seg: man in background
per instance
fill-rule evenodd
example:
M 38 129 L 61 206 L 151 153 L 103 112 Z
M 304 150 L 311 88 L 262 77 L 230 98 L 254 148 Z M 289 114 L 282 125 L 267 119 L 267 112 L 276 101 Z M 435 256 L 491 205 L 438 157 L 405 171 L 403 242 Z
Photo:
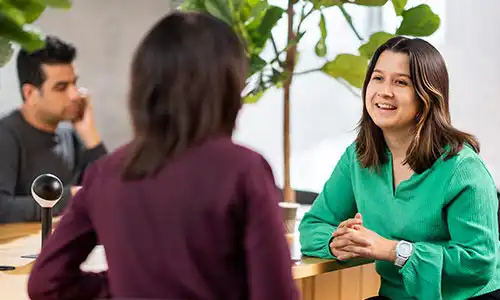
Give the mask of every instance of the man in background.
M 95 160 L 105 155 L 107 151 L 95 126 L 90 98 L 81 94 L 77 86 L 77 76 L 73 65 L 76 55 L 76 48 L 53 36 L 47 36 L 45 48 L 31 53 L 21 49 L 17 57 L 17 69 L 23 103 L 21 107 L 0 119 L 0 223 L 38 221 L 41 217 L 40 209 L 31 196 L 31 184 L 36 177 L 45 173 L 50 173 L 59 177 L 65 186 L 62 198 L 53 209 L 54 216 L 60 214 L 78 188 L 84 169 Z

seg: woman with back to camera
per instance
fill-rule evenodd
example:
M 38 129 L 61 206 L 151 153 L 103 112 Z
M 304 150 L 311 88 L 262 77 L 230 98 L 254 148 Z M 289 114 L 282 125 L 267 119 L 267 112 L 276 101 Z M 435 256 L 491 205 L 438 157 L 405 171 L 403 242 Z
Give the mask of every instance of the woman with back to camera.
M 160 20 L 142 40 L 134 56 L 131 71 L 129 106 L 134 132 L 132 141 L 91 166 L 84 176 L 83 187 L 77 194 L 37 259 L 29 279 L 28 292 L 31 299 L 91 299 L 103 297 L 150 299 L 252 299 L 260 300 L 299 299 L 291 271 L 292 263 L 278 206 L 280 195 L 275 185 L 271 168 L 261 155 L 232 143 L 231 136 L 242 103 L 241 94 L 247 74 L 247 57 L 238 36 L 224 23 L 206 14 L 176 12 Z M 104 246 L 109 270 L 100 274 L 80 272 L 80 266 L 98 242 Z
M 497 212 L 498 206 L 495 184 L 478 154 L 480 146 L 474 137 L 451 126 L 448 100 L 449 90 L 448 75 L 444 60 L 438 51 L 425 40 L 394 37 L 381 46 L 375 53 L 368 68 L 363 89 L 363 112 L 356 141 L 348 147 L 309 212 L 305 214 L 299 229 L 303 255 L 330 257 L 345 260 L 360 257 L 374 259 L 381 278 L 381 285 L 378 299 L 402 300 L 407 299 L 500 299 L 499 241 Z

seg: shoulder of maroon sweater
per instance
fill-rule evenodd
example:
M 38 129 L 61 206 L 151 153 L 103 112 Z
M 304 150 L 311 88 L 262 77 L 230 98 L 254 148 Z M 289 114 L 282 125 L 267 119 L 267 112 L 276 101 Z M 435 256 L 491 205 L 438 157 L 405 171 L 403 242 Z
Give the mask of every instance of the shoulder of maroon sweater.
M 199 154 L 203 154 L 203 157 L 213 159 L 219 159 L 233 162 L 233 166 L 237 166 L 245 168 L 257 164 L 261 164 L 268 165 L 268 163 L 262 155 L 256 151 L 248 147 L 233 141 L 233 139 L 229 136 L 220 135 L 208 139 L 189 150 L 187 154 L 189 156 L 191 154 L 198 157 Z
M 100 158 L 92 164 L 97 166 L 95 167 L 101 170 L 109 170 L 119 168 L 121 168 L 123 160 L 126 159 L 127 151 L 129 144 L 125 144 L 121 146 L 120 146 L 106 155 Z
M 232 161 L 234 167 L 240 166 L 238 168 L 246 169 L 251 168 L 256 166 L 260 166 L 272 172 L 271 168 L 267 160 L 258 152 L 243 145 L 235 143 L 229 138 L 218 138 L 209 140 L 201 144 L 187 150 L 176 159 L 182 160 L 185 159 L 202 159 L 204 158 L 217 160 L 218 158 Z M 115 171 L 121 168 L 131 146 L 132 144 L 128 143 L 119 147 L 104 157 L 92 164 L 101 171 L 106 173 Z

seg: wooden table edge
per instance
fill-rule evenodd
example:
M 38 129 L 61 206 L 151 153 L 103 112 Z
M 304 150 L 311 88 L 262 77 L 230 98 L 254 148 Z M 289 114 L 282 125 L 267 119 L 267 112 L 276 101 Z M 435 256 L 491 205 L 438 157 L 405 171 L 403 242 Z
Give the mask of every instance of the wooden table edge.
M 363 265 L 372 263 L 375 261 L 368 259 L 355 259 L 343 262 L 335 259 L 324 259 L 308 257 L 304 257 L 299 261 L 295 262 L 295 264 L 292 268 L 293 278 L 296 279 L 300 279 L 309 277 L 340 270 Z

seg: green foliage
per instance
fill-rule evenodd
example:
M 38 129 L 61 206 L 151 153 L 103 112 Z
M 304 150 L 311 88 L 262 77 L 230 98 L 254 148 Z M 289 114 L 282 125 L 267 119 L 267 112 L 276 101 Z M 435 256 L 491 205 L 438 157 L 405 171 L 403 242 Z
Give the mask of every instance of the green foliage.
M 319 41 L 317 43 L 315 47 L 315 53 L 316 53 L 318 57 L 325 57 L 327 53 L 327 49 L 326 40 L 327 36 L 326 21 L 323 13 L 321 11 L 319 27 L 321 32 L 321 37 Z
M 392 3 L 394 7 L 396 14 L 396 15 L 400 16 L 404 10 L 405 7 L 407 3 L 407 0 L 393 0 Z
M 369 38 L 368 42 L 360 46 L 358 50 L 361 56 L 368 58 L 368 59 L 372 57 L 377 48 L 391 38 L 395 36 L 394 35 L 386 32 L 377 32 L 373 34 Z
M 251 64 L 245 103 L 256 103 L 268 88 L 273 87 L 281 88 L 287 77 L 319 71 L 337 80 L 341 80 L 356 88 L 361 88 L 368 63 L 376 49 L 383 43 L 395 35 L 416 36 L 420 37 L 432 35 L 440 26 L 440 19 L 427 4 L 406 8 L 407 0 L 298 0 L 293 2 L 296 22 L 293 27 L 296 37 L 282 49 L 278 49 L 272 34 L 272 30 L 280 19 L 288 13 L 282 8 L 271 5 L 265 0 L 185 0 L 180 10 L 190 10 L 207 12 L 229 24 L 239 35 L 246 44 Z M 330 9 L 339 9 L 348 24 L 358 39 L 363 42 L 356 53 L 340 53 L 333 60 L 325 62 L 323 66 L 299 73 L 287 74 L 285 70 L 285 54 L 288 48 L 298 43 L 307 32 L 301 28 L 302 23 L 315 12 L 321 17 L 318 26 L 320 37 L 314 47 L 314 51 L 318 57 L 325 58 L 328 53 L 327 36 L 328 38 L 327 21 L 323 12 Z M 395 14 L 401 18 L 401 23 L 394 32 L 376 32 L 366 39 L 359 34 L 348 11 L 349 5 L 363 6 L 368 9 L 385 5 L 391 1 Z M 261 52 L 268 45 L 272 45 L 275 54 L 269 58 L 262 57 Z
M 440 24 L 440 19 L 438 15 L 434 14 L 428 5 L 423 4 L 404 11 L 402 13 L 403 20 L 399 28 L 397 29 L 396 34 L 401 35 L 419 36 L 420 37 L 428 36 L 435 32 L 439 28 Z
M 42 37 L 38 34 L 26 29 L 26 25 L 31 24 L 37 20 L 47 7 L 63 9 L 69 9 L 72 3 L 68 0 L 0 0 L 0 67 L 5 65 L 11 58 L 13 51 L 13 43 L 17 43 L 22 47 L 29 51 L 33 51 L 45 46 Z
M 321 71 L 329 75 L 334 78 L 341 78 L 348 82 L 351 85 L 358 88 L 361 88 L 363 83 L 368 59 L 364 57 L 356 55 L 343 53 L 336 56 L 334 60 L 329 62 L 325 63 L 321 69 Z
M 382 6 L 386 4 L 388 0 L 355 0 L 351 1 L 335 0 L 312 0 L 311 2 L 313 3 L 316 8 L 321 7 L 328 7 L 332 6 L 341 5 L 347 2 L 351 4 L 353 4 L 365 6 Z

